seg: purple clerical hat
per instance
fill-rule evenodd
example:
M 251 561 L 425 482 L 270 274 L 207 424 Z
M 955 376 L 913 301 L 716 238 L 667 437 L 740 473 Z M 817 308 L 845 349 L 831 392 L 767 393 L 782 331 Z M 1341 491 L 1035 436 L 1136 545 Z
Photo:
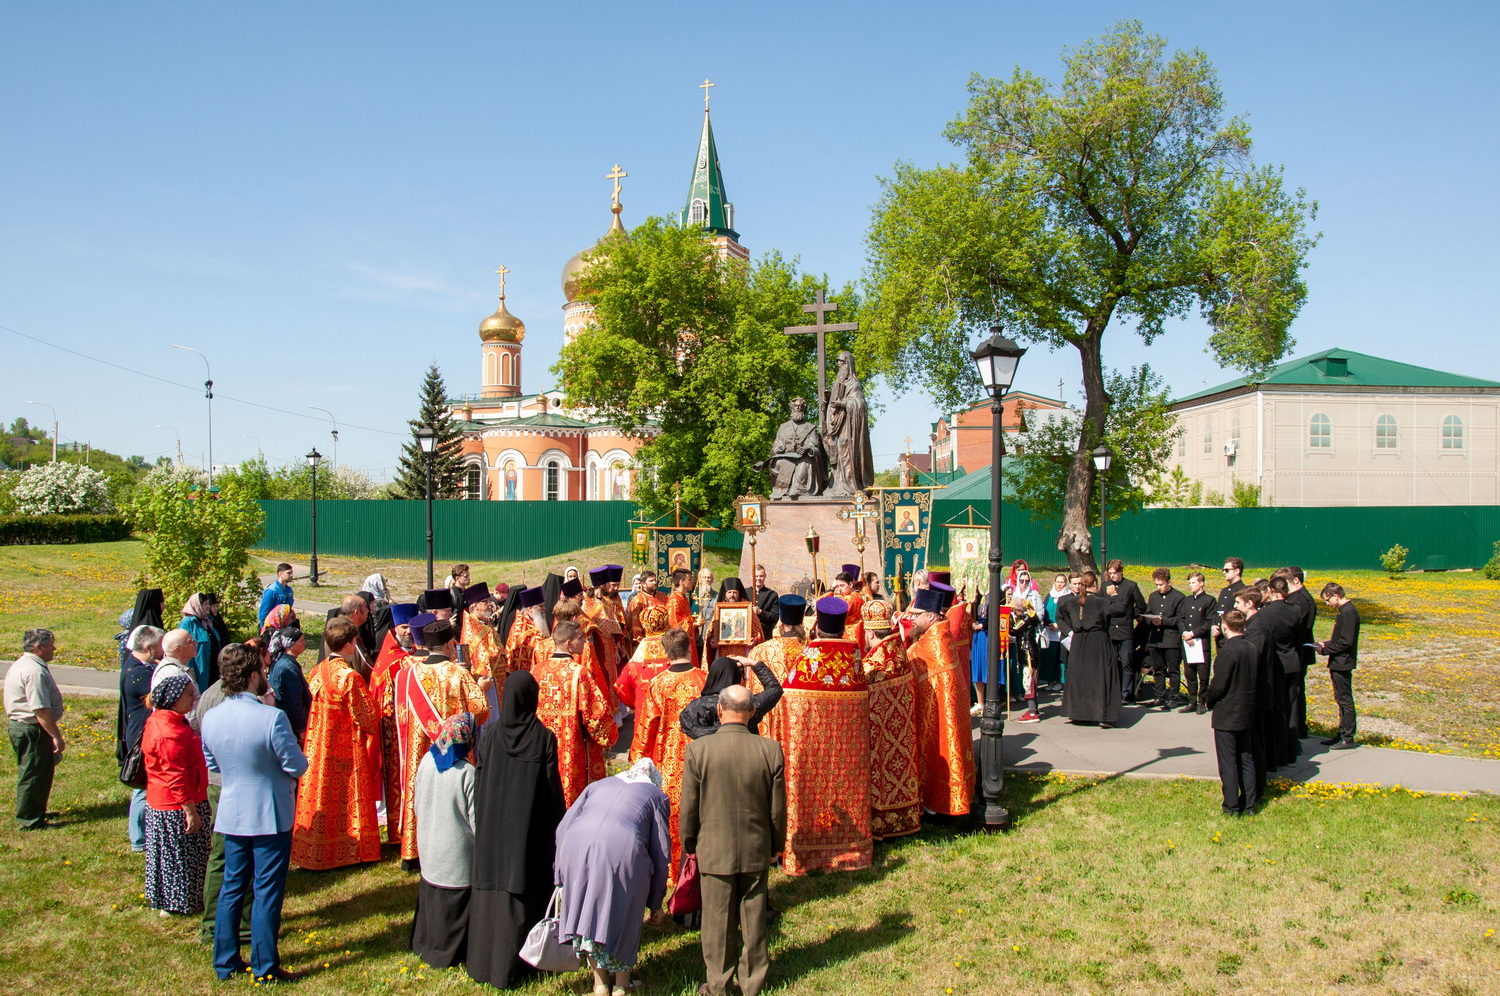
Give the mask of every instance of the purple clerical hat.
M 437 617 L 432 612 L 426 612 L 417 615 L 409 620 L 412 637 L 415 645 L 421 647 L 427 646 L 424 630 L 427 625 L 437 621 Z
M 827 596 L 818 600 L 816 604 L 817 627 L 820 632 L 838 637 L 843 635 L 849 607 L 845 600 L 836 596 Z
M 490 598 L 490 591 L 487 583 L 480 581 L 464 589 L 464 599 L 466 608 Z
M 939 570 L 928 570 L 928 576 L 930 583 L 951 586 L 951 572 Z
M 609 573 L 608 581 L 611 583 L 621 583 L 623 576 L 623 566 L 610 564 L 605 566 Z
M 525 589 L 520 592 L 520 606 L 527 609 L 541 606 L 544 602 L 545 596 L 543 588 L 534 586 Z
M 841 567 L 841 572 L 849 575 L 850 579 L 856 581 L 860 579 L 861 573 L 859 565 L 855 564 L 843 564 Z
M 588 573 L 591 586 L 597 588 L 610 582 L 611 567 L 603 566 L 590 569 Z
M 414 603 L 395 603 L 390 606 L 392 625 L 397 626 L 410 623 L 413 618 L 418 614 L 418 606 Z
M 566 598 L 575 598 L 582 594 L 584 590 L 584 585 L 577 579 L 576 578 L 565 581 L 561 587 L 561 593 Z

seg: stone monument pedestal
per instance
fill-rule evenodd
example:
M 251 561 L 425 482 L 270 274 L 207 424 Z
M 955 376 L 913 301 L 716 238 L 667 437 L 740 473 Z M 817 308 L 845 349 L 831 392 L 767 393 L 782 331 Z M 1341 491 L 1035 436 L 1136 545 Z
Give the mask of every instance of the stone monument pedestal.
M 755 561 L 767 571 L 767 586 L 784 595 L 812 581 L 812 556 L 807 552 L 806 537 L 811 525 L 821 538 L 817 562 L 818 578 L 830 585 L 844 563 L 859 564 L 861 557 L 854 544 L 855 524 L 838 518 L 840 509 L 853 506 L 850 498 L 816 498 L 767 502 L 763 529 L 756 536 Z M 876 522 L 866 521 L 865 570 L 880 571 L 880 550 Z M 740 575 L 748 590 L 751 585 L 751 545 L 747 536 L 741 553 Z

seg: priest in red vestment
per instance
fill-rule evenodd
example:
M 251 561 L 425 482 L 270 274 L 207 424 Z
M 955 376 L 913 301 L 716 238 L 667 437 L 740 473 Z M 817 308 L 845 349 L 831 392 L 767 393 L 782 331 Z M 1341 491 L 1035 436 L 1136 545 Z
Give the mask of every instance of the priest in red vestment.
M 669 627 L 682 629 L 688 633 L 693 642 L 691 650 L 691 662 L 696 666 L 699 662 L 698 650 L 697 623 L 694 616 L 692 596 L 692 574 L 686 570 L 673 571 L 671 576 L 672 588 L 666 600 Z
M 854 642 L 862 653 L 864 647 L 863 624 L 863 607 L 865 599 L 859 587 L 862 575 L 858 564 L 843 564 L 836 575 L 832 593 L 845 600 L 849 606 L 844 632 L 846 638 Z
M 394 687 L 401 670 L 409 666 L 413 653 L 425 657 L 425 648 L 418 647 L 411 624 L 417 614 L 416 603 L 397 603 L 390 607 L 392 626 L 386 636 L 369 681 L 371 699 L 380 717 L 380 739 L 382 782 L 382 801 L 380 809 L 383 814 L 387 842 L 397 842 L 400 838 L 400 825 L 402 772 L 394 715 Z
M 790 749 L 786 753 L 787 831 L 783 867 L 788 875 L 870 868 L 873 851 L 870 796 L 871 770 L 869 691 L 854 642 L 843 638 L 849 603 L 835 595 L 817 601 L 817 633 L 792 663 L 782 687 Z
M 662 643 L 662 635 L 669 629 L 665 608 L 654 605 L 647 608 L 641 615 L 645 635 L 616 681 L 614 687 L 619 700 L 632 710 L 638 710 L 650 681 L 667 668 L 670 662 Z
M 519 593 L 518 604 L 519 608 L 514 617 L 505 646 L 505 650 L 508 661 L 514 662 L 514 669 L 529 668 L 533 658 L 536 641 L 547 635 L 548 628 L 542 608 L 545 596 L 542 587 L 528 587 Z
M 581 629 L 574 619 L 563 620 L 555 611 L 551 653 L 534 663 L 532 673 L 539 686 L 537 717 L 556 737 L 559 773 L 565 805 L 571 805 L 589 784 L 606 776 L 604 750 L 613 746 L 618 736 L 610 696 L 602 670 L 594 658 Z M 574 612 L 580 611 L 569 603 Z
M 379 860 L 381 840 L 376 808 L 381 792 L 381 774 L 378 764 L 372 764 L 368 742 L 379 737 L 379 714 L 370 697 L 365 680 L 350 665 L 359 628 L 346 618 L 338 617 L 328 622 L 324 635 L 331 654 L 317 665 L 308 682 L 312 700 L 305 740 L 309 766 L 298 785 L 292 840 L 291 862 L 306 870 L 323 870 Z
M 639 589 L 632 597 L 626 610 L 627 630 L 631 639 L 638 641 L 645 635 L 640 620 L 640 614 L 651 605 L 657 605 L 665 608 L 667 599 L 665 593 L 659 593 L 657 589 L 658 582 L 656 574 L 650 570 L 640 574 Z
M 718 598 L 715 602 L 713 615 L 706 622 L 705 659 L 711 661 L 721 656 L 747 656 L 752 648 L 766 640 L 754 603 L 750 602 L 742 582 L 738 577 L 729 577 L 722 582 Z M 744 623 L 742 640 L 725 638 L 724 607 L 736 605 L 743 606 L 739 617 Z
M 466 645 L 470 668 L 482 690 L 488 692 L 491 687 L 502 687 L 509 672 L 508 659 L 493 624 L 494 604 L 487 583 L 480 582 L 464 589 L 465 610 L 463 615 L 460 642 Z
M 410 665 L 399 672 L 394 689 L 394 713 L 401 764 L 401 853 L 404 869 L 414 870 L 418 859 L 413 794 L 417 767 L 447 717 L 463 712 L 473 713 L 475 725 L 482 725 L 488 717 L 489 705 L 472 674 L 454 661 L 458 633 L 450 620 L 439 620 L 430 612 L 412 619 L 413 635 L 422 626 L 422 638 L 429 652 L 425 657 L 412 657 Z
M 932 581 L 927 588 L 918 590 L 913 600 L 912 642 L 907 653 L 916 679 L 916 727 L 923 806 L 935 813 L 960 816 L 969 812 L 975 775 L 973 735 L 968 706 L 969 662 L 957 657 L 945 614 L 955 593 L 950 586 Z
M 916 701 L 915 678 L 901 634 L 888 631 L 870 646 L 861 660 L 869 688 L 871 735 L 871 828 L 874 839 L 885 840 L 918 832 L 921 828 L 921 801 L 916 724 Z M 883 602 L 866 603 L 865 620 L 871 621 L 870 607 Z M 876 631 L 866 627 L 867 638 Z
M 632 764 L 644 756 L 651 758 L 663 776 L 662 788 L 668 797 L 670 805 L 669 827 L 672 853 L 668 880 L 674 883 L 681 864 L 681 840 L 678 822 L 685 751 L 690 740 L 680 726 L 680 714 L 683 708 L 701 695 L 707 679 L 707 672 L 694 666 L 691 661 L 692 639 L 686 631 L 672 627 L 662 635 L 662 644 L 671 662 L 667 669 L 651 680 L 642 699 L 638 699 L 634 735 L 629 757 Z

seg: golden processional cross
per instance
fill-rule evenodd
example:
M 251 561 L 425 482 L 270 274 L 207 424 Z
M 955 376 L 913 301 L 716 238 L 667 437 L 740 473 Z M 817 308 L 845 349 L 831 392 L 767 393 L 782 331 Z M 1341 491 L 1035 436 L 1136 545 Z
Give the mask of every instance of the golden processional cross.
M 865 521 L 880 514 L 877 507 L 867 507 L 872 500 L 861 490 L 854 495 L 852 508 L 848 506 L 841 508 L 837 514 L 840 519 L 847 522 L 852 520 L 855 524 L 855 534 L 854 543 L 860 557 L 860 578 L 855 581 L 862 580 L 864 572 L 863 556 L 867 538 L 865 527 Z

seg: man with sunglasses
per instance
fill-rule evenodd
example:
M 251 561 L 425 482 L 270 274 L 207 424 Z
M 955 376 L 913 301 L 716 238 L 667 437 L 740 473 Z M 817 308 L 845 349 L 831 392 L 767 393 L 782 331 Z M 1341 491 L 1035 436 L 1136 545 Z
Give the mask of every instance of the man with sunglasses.
M 1225 585 L 1220 591 L 1217 601 L 1217 610 L 1220 617 L 1235 607 L 1235 595 L 1246 586 L 1241 578 L 1244 565 L 1243 559 L 1236 557 L 1225 557 L 1222 568 Z M 1212 629 L 1216 649 L 1222 644 L 1224 637 L 1220 624 L 1215 624 Z

